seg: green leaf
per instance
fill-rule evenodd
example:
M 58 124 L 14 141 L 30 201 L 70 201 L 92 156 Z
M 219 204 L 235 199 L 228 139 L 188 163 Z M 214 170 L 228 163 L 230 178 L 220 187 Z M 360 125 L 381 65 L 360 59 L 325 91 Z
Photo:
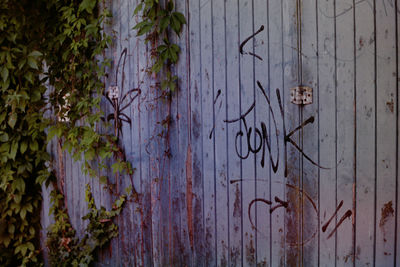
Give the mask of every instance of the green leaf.
M 178 36 L 181 30 L 181 22 L 179 20 L 176 16 L 172 15 L 171 18 L 171 27 Z
M 30 57 L 38 57 L 43 55 L 41 52 L 37 51 L 33 51 L 27 56 Z
M 27 61 L 28 65 L 32 68 L 38 70 L 38 67 L 37 62 L 35 58 L 36 57 L 32 57 L 28 56 Z
M 8 69 L 4 66 L 2 69 L 1 74 L 3 80 L 5 83 L 8 78 L 9 73 Z
M 79 6 L 79 11 L 83 11 L 85 10 L 90 14 L 92 14 L 92 12 L 96 4 L 96 1 L 94 0 L 83 0 L 81 4 Z
M 26 60 L 25 59 L 21 60 L 18 64 L 18 67 L 20 71 L 24 66 L 26 64 Z
M 27 149 L 28 145 L 26 141 L 22 141 L 20 145 L 20 150 L 21 154 L 24 154 Z
M 146 19 L 146 21 L 143 21 L 136 24 L 132 29 L 139 29 L 148 24 L 149 23 Z
M 172 17 L 173 15 L 180 23 L 181 24 L 186 24 L 186 20 L 183 14 L 179 12 L 176 12 L 172 13 Z
M 25 192 L 25 183 L 23 179 L 18 177 L 18 178 L 15 179 L 12 184 L 12 188 L 13 190 L 17 190 L 22 193 Z
M 133 15 L 137 15 L 138 14 L 141 9 L 142 11 L 143 3 L 139 3 L 141 4 L 138 4 L 133 13 Z
M 150 32 L 153 27 L 153 23 L 148 23 L 150 24 L 147 24 L 138 30 L 137 36 L 140 36 L 145 34 L 149 32 Z
M 13 142 L 11 146 L 10 153 L 9 152 L 9 157 L 14 160 L 15 160 L 16 155 L 18 150 L 18 142 Z
M 159 27 L 160 27 L 159 31 L 160 33 L 164 32 L 164 31 L 168 26 L 170 22 L 170 17 L 168 16 L 163 17 L 160 21 L 160 23 Z
M 33 83 L 34 78 L 32 73 L 31 72 L 27 72 L 24 74 L 24 78 L 28 80 L 32 85 Z
M 12 113 L 8 120 L 8 124 L 12 129 L 14 128 L 17 121 L 17 113 Z
M 174 4 L 173 1 L 169 0 L 171 1 L 168 1 L 167 5 L 167 9 L 170 13 L 174 8 Z
M 32 151 L 37 151 L 39 147 L 38 146 L 38 142 L 35 140 L 33 140 L 33 141 L 29 143 L 29 146 Z
M 32 93 L 31 101 L 34 102 L 39 101 L 41 98 L 41 94 L 40 90 L 34 90 Z

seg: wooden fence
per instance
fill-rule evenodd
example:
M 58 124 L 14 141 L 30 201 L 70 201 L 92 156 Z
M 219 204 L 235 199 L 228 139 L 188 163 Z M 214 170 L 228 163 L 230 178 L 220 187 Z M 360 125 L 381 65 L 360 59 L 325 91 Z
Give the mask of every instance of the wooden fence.
M 399 266 L 400 247 L 399 206 L 399 59 L 399 3 L 395 0 L 324 0 L 176 0 L 176 9 L 185 14 L 188 22 L 177 41 L 182 51 L 179 63 L 173 71 L 179 78 L 179 90 L 174 93 L 171 102 L 160 100 L 161 92 L 156 83 L 145 71 L 151 64 L 151 46 L 145 45 L 132 28 L 139 19 L 133 15 L 137 0 L 115 0 L 108 3 L 113 15 L 111 30 L 116 35 L 108 54 L 113 60 L 106 86 L 116 85 L 121 89 L 140 88 L 141 94 L 130 106 L 127 112 L 132 124 L 123 123 L 122 142 L 128 159 L 136 169 L 133 181 L 141 196 L 141 203 L 128 202 L 118 220 L 121 235 L 99 254 L 98 266 Z M 90 183 L 96 203 L 109 209 L 113 199 L 98 181 L 81 173 L 80 165 L 64 152 L 59 171 L 65 175 L 64 189 L 72 222 L 81 237 L 86 223 L 81 218 L 87 210 L 84 198 L 85 183 Z M 313 87 L 313 104 L 297 105 L 290 102 L 290 89 L 300 85 Z M 44 241 L 46 228 L 50 223 L 48 190 L 44 189 L 42 220 Z M 114 178 L 110 169 L 109 173 L 120 190 L 130 185 L 129 177 Z M 56 157 L 59 152 L 55 142 L 48 147 Z M 114 111 L 104 100 L 103 107 L 107 114 Z

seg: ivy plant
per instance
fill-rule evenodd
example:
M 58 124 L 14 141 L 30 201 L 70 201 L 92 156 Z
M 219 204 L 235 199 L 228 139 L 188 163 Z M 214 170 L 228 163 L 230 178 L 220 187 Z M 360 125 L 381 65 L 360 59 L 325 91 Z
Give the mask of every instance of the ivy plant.
M 168 0 L 164 5 L 158 0 L 142 0 L 137 6 L 134 11 L 134 15 L 141 14 L 141 21 L 132 28 L 137 30 L 137 35 L 140 36 L 145 35 L 145 43 L 150 42 L 153 46 L 153 50 L 151 54 L 153 59 L 153 64 L 150 72 L 158 74 L 164 67 L 166 70 L 165 74 L 161 83 L 161 89 L 173 91 L 176 89 L 176 82 L 178 78 L 176 75 L 172 75 L 171 70 L 171 65 L 175 64 L 179 61 L 180 48 L 177 44 L 173 43 L 170 34 L 172 30 L 178 37 L 183 29 L 183 25 L 186 24 L 186 20 L 183 14 L 174 10 L 174 1 Z
M 112 40 L 104 28 L 111 15 L 98 0 L 79 0 L 75 1 L 53 0 L 1 0 L 0 5 L 0 238 L 0 266 L 42 266 L 39 230 L 40 228 L 41 189 L 42 183 L 54 185 L 55 190 L 51 193 L 52 203 L 51 211 L 56 222 L 49 228 L 47 240 L 52 265 L 77 266 L 86 266 L 94 262 L 96 252 L 118 234 L 118 228 L 112 221 L 121 211 L 128 197 L 138 201 L 140 197 L 133 186 L 134 169 L 127 160 L 116 130 L 109 123 L 100 107 L 105 98 L 104 81 L 107 75 L 106 70 L 111 64 L 103 55 Z M 89 221 L 84 238 L 79 240 L 70 222 L 62 191 L 56 188 L 60 178 L 54 175 L 53 162 L 46 150 L 47 143 L 56 137 L 59 144 L 77 160 L 83 160 L 84 171 L 107 185 L 116 200 L 111 211 L 96 207 L 89 187 L 86 194 L 89 212 L 83 219 Z M 154 63 L 151 68 L 152 73 L 164 72 L 161 89 L 175 91 L 177 77 L 172 75 L 171 68 L 179 60 L 180 48 L 171 41 L 170 35 L 172 31 L 179 36 L 186 21 L 182 13 L 174 11 L 174 2 L 169 0 L 163 6 L 156 0 L 146 0 L 141 2 L 135 10 L 135 14 L 141 13 L 142 20 L 135 27 L 139 35 L 146 35 L 145 41 L 152 43 Z M 128 195 L 116 192 L 108 177 L 98 175 L 110 166 L 118 179 L 129 176 L 132 184 L 127 189 Z

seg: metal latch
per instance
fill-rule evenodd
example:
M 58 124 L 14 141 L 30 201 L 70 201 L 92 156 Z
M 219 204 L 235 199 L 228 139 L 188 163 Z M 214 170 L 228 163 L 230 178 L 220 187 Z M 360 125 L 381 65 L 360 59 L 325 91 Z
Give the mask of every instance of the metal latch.
M 312 92 L 312 88 L 305 86 L 296 86 L 298 87 L 291 88 L 290 91 L 290 97 L 291 103 L 293 103 L 299 105 L 304 105 L 311 104 L 313 100 Z

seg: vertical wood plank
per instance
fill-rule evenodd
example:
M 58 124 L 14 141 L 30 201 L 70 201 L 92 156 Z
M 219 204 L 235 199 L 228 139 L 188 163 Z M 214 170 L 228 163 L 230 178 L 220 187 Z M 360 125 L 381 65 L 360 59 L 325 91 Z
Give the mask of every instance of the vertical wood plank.
M 355 6 L 355 15 L 356 23 L 355 27 L 356 41 L 356 110 L 356 160 L 357 196 L 356 201 L 356 266 L 373 265 L 374 243 L 374 231 L 375 221 L 374 214 L 375 210 L 374 206 L 375 184 L 375 97 L 375 62 L 374 51 L 375 47 L 374 24 L 374 11 L 368 3 L 363 3 Z
M 304 105 L 301 116 L 301 122 L 313 118 L 315 122 L 305 125 L 302 131 L 302 145 L 304 153 L 315 162 L 318 163 L 319 156 L 318 135 L 319 126 L 318 123 L 319 119 L 318 108 L 319 107 L 318 72 L 317 52 L 318 46 L 317 39 L 318 37 L 317 0 L 302 0 L 301 15 L 302 22 L 301 26 L 302 64 L 302 76 L 303 85 L 313 88 L 313 103 L 309 105 Z M 303 193 L 301 197 L 302 203 L 302 243 L 304 243 L 302 264 L 306 266 L 318 266 L 318 231 L 319 227 L 318 220 L 318 213 L 313 204 L 319 206 L 318 175 L 319 168 L 304 156 L 302 156 L 302 189 L 310 196 L 311 201 Z
M 376 31 L 376 62 L 377 66 L 376 81 L 376 120 L 377 130 L 376 143 L 377 147 L 376 154 L 376 180 L 376 253 L 375 263 L 384 266 L 392 266 L 394 263 L 394 242 L 395 230 L 394 209 L 396 178 L 396 148 L 395 146 L 397 135 L 395 110 L 397 110 L 396 102 L 396 86 L 397 82 L 396 71 L 396 44 L 395 40 L 396 32 L 395 11 L 393 2 L 376 1 L 376 15 L 375 19 Z
M 213 101 L 214 125 L 209 134 L 208 138 L 214 142 L 215 172 L 215 180 L 216 204 L 215 211 L 216 237 L 216 266 L 227 266 L 229 254 L 228 243 L 229 236 L 228 221 L 228 191 L 229 183 L 227 179 L 227 132 L 225 120 L 227 115 L 227 106 L 226 99 L 227 95 L 226 64 L 225 21 L 226 17 L 225 10 L 225 1 L 212 1 L 213 53 Z
M 142 157 L 140 134 L 140 104 L 142 97 L 141 93 L 128 109 L 129 109 L 130 115 L 132 121 L 129 133 L 131 137 L 131 142 L 130 144 L 129 153 L 127 153 L 127 158 L 134 168 L 133 183 L 132 187 L 140 194 L 142 193 L 140 185 L 140 182 L 142 174 L 141 161 L 146 157 Z M 141 216 L 142 212 L 140 204 L 132 202 L 129 206 L 129 220 L 132 222 L 128 233 L 129 243 L 129 258 L 128 265 L 133 266 L 142 266 L 144 265 L 142 257 L 143 249 L 143 243 L 141 227 Z M 127 20 L 128 18 L 128 41 L 127 45 L 128 51 L 127 63 L 129 68 L 128 77 L 128 81 L 129 89 L 141 89 L 137 66 L 139 63 L 135 40 L 136 33 L 132 29 L 136 23 L 133 11 L 136 7 L 137 4 L 135 0 L 130 0 L 128 3 Z
M 253 9 L 254 11 L 254 26 L 253 31 L 257 32 L 262 26 L 264 29 L 254 37 L 254 49 L 248 44 L 246 48 L 262 58 L 254 58 L 254 80 L 259 81 L 263 86 L 270 99 L 273 94 L 274 90 L 270 88 L 269 62 L 270 60 L 269 49 L 270 45 L 269 32 L 269 14 L 268 1 L 260 0 L 255 0 Z M 270 206 L 263 202 L 257 202 L 250 208 L 250 218 L 248 212 L 250 203 L 244 206 L 244 220 L 249 221 L 251 219 L 255 227 L 255 234 L 256 262 L 257 266 L 269 266 L 271 257 L 270 250 L 271 240 Z M 255 199 L 262 199 L 270 201 L 270 168 L 269 153 L 267 150 L 265 156 L 260 152 L 255 155 Z M 270 109 L 261 90 L 256 85 L 255 92 L 255 100 L 256 104 L 255 111 L 255 127 L 262 131 L 262 122 L 268 127 L 269 133 L 273 133 L 270 130 Z M 258 144 L 265 144 L 266 140 L 260 140 L 260 137 L 256 137 L 256 142 L 254 146 L 258 146 Z M 270 134 L 272 143 L 276 154 L 276 143 L 275 136 Z M 265 165 L 261 167 L 261 161 L 264 156 Z
M 192 252 L 189 259 L 194 266 L 203 266 L 204 252 L 204 223 L 203 218 L 204 214 L 203 191 L 203 186 L 202 153 L 202 114 L 201 106 L 202 102 L 201 93 L 201 53 L 201 43 L 200 24 L 201 26 L 200 8 L 201 0 L 196 1 L 189 1 L 189 5 L 190 45 L 190 112 L 190 140 L 186 155 L 186 197 L 185 201 L 187 209 L 186 212 L 187 222 L 186 235 L 188 236 L 190 247 Z M 190 165 L 190 160 L 193 163 Z
M 148 49 L 141 37 L 136 37 L 132 41 L 133 50 L 136 57 L 135 72 L 137 87 L 141 89 L 141 96 L 138 100 L 137 117 L 138 115 L 138 134 L 140 157 L 137 159 L 140 167 L 140 186 L 138 190 L 141 194 L 140 204 L 137 208 L 140 215 L 140 234 L 139 238 L 140 242 L 140 259 L 139 266 L 154 266 L 153 257 L 153 243 L 152 234 L 153 230 L 152 217 L 152 213 L 153 201 L 151 195 L 152 186 L 151 177 L 151 161 L 152 155 L 150 154 L 151 150 L 150 117 L 152 110 L 152 98 L 150 90 L 150 79 L 146 72 L 146 71 L 149 66 Z M 140 13 L 134 17 L 135 24 L 140 21 Z M 139 4 L 140 0 L 134 0 L 135 7 Z M 133 31 L 135 35 L 136 36 L 136 31 Z
M 200 61 L 201 65 L 201 95 L 202 125 L 202 168 L 204 187 L 204 193 L 203 197 L 204 207 L 204 230 L 205 242 L 203 263 L 207 266 L 216 266 L 215 227 L 215 178 L 214 138 L 209 139 L 209 134 L 213 126 L 214 113 L 213 112 L 213 85 L 214 81 L 213 64 L 214 60 L 213 55 L 213 44 L 212 5 L 211 1 L 200 0 L 200 19 L 201 57 Z
M 399 211 L 400 207 L 400 190 L 399 169 L 400 149 L 399 144 L 400 146 L 399 133 L 399 102 L 400 74 L 399 72 L 400 68 L 400 57 L 399 53 L 400 43 L 400 20 L 399 13 L 400 3 L 397 1 L 395 1 L 395 6 L 396 14 L 395 12 L 396 26 L 396 42 L 397 40 L 396 49 L 396 60 L 397 64 L 396 75 L 397 81 L 396 92 L 396 103 L 397 107 L 396 111 L 397 121 L 396 119 L 397 125 L 397 151 L 396 158 L 397 156 L 396 179 L 396 186 L 397 184 L 396 191 L 396 215 L 395 219 L 396 221 L 395 226 L 396 230 L 395 251 L 395 265 L 400 263 L 400 227 L 399 223 L 400 213 Z
M 299 85 L 298 60 L 298 50 L 297 43 L 298 39 L 297 24 L 297 1 L 282 1 L 282 27 L 283 39 L 282 37 L 283 56 L 281 62 L 283 65 L 283 73 L 284 77 L 282 90 L 284 110 L 285 125 L 288 133 L 300 124 L 300 107 L 290 103 L 290 88 L 294 87 Z M 300 155 L 297 149 L 291 144 L 287 142 L 287 183 L 291 186 L 285 188 L 286 199 L 288 206 L 287 212 L 283 213 L 283 209 L 280 209 L 285 218 L 285 236 L 286 240 L 285 255 L 285 265 L 301 265 L 302 257 L 302 252 L 301 221 L 302 217 L 301 210 L 301 195 L 300 190 L 302 186 L 301 182 Z M 300 132 L 291 137 L 297 145 L 301 146 Z
M 283 21 L 290 16 L 284 13 L 283 1 L 268 1 L 268 29 L 268 66 L 269 70 L 268 77 L 268 82 L 260 80 L 264 84 L 268 84 L 268 93 L 271 103 L 271 108 L 268 112 L 269 120 L 268 128 L 270 134 L 271 146 L 271 151 L 266 153 L 265 157 L 267 164 L 266 168 L 269 174 L 269 199 L 276 207 L 277 203 L 274 200 L 275 196 L 282 200 L 286 201 L 286 197 L 285 184 L 287 181 L 285 177 L 285 163 L 284 138 L 283 134 L 284 124 L 287 124 L 281 114 L 276 92 L 279 90 L 281 98 L 282 105 L 285 105 L 286 97 L 284 93 L 285 87 L 284 76 L 285 66 L 284 44 L 286 41 L 283 36 L 287 34 L 284 30 Z M 278 265 L 285 266 L 285 254 L 287 243 L 286 235 L 287 233 L 285 218 L 286 211 L 282 208 L 277 209 L 271 213 L 272 204 L 267 210 L 270 214 L 270 226 L 268 230 L 270 237 L 270 257 L 269 266 Z M 276 163 L 279 159 L 278 169 L 276 171 L 272 168 L 269 156 L 273 158 Z M 278 143 L 276 143 L 276 129 L 280 132 L 278 139 Z M 273 115 L 276 120 L 276 126 L 273 120 Z M 264 100 L 264 105 L 267 106 Z
M 178 149 L 179 151 L 179 155 L 176 159 L 176 166 L 179 171 L 175 179 L 179 179 L 179 188 L 177 188 L 177 206 L 179 206 L 180 217 L 179 226 L 180 227 L 179 232 L 176 233 L 177 237 L 176 241 L 179 248 L 177 259 L 179 259 L 180 264 L 187 263 L 191 263 L 192 250 L 190 244 L 190 240 L 188 232 L 188 218 L 187 213 L 188 209 L 187 202 L 187 180 L 186 182 L 187 173 L 186 164 L 182 164 L 183 162 L 187 162 L 187 152 L 190 145 L 191 121 L 190 101 L 191 99 L 191 87 L 190 80 L 191 70 L 190 41 L 191 25 L 189 4 L 188 0 L 183 2 L 176 3 L 178 11 L 184 13 L 187 20 L 187 25 L 185 25 L 181 38 L 178 38 L 179 45 L 181 48 L 181 54 L 177 69 L 177 74 L 181 77 L 179 81 L 178 101 L 178 105 L 177 109 L 178 113 L 177 118 L 177 123 L 179 143 Z M 192 162 L 189 163 L 191 167 Z
M 229 234 L 229 240 L 228 244 L 229 250 L 228 266 L 240 266 L 242 263 L 242 249 L 241 245 L 242 237 L 242 221 L 241 223 L 242 214 L 241 187 L 240 183 L 231 183 L 235 180 L 240 179 L 240 160 L 235 151 L 235 139 L 236 135 L 240 130 L 239 123 L 230 123 L 226 124 L 228 135 L 227 147 L 228 151 L 228 180 L 230 181 L 229 190 L 229 206 L 228 210 L 229 214 L 228 220 Z M 239 33 L 238 8 L 239 2 L 235 1 L 227 1 L 226 4 L 226 30 L 227 78 L 227 87 L 226 91 L 227 97 L 227 119 L 235 119 L 240 116 L 239 87 L 239 52 L 238 48 L 239 42 Z
M 110 83 L 113 85 L 118 86 L 120 92 L 121 92 L 122 80 L 122 69 L 119 65 L 119 60 L 121 53 L 121 21 L 122 17 L 121 6 L 121 0 L 117 0 L 112 2 L 112 15 L 113 13 L 112 22 L 113 37 L 112 54 L 112 62 L 113 66 L 111 75 L 109 76 L 111 79 Z M 120 266 L 122 253 L 121 252 L 121 242 L 120 238 L 115 238 L 111 240 L 111 262 Z M 112 170 L 110 169 L 112 180 L 115 185 L 114 189 L 117 194 L 120 192 L 122 185 L 122 177 L 117 174 L 113 174 Z M 112 125 L 110 132 L 113 135 L 115 135 L 115 129 Z M 121 142 L 120 140 L 119 145 L 123 145 L 123 138 L 124 137 L 120 136 Z M 116 220 L 119 225 L 122 221 L 119 216 Z M 111 196 L 110 200 L 113 204 L 115 197 Z M 110 107 L 111 113 L 115 111 Z
M 119 67 L 118 79 L 121 95 L 121 99 L 130 90 L 129 71 L 130 51 L 128 50 L 129 46 L 129 21 L 130 13 L 128 1 L 122 1 L 119 7 L 120 11 L 119 36 L 120 43 L 119 46 L 119 51 L 116 56 L 120 58 L 126 48 L 125 63 L 123 58 L 121 58 L 121 63 Z M 130 258 L 129 233 L 131 231 L 130 212 L 130 208 L 129 210 L 130 203 L 126 203 L 126 205 L 119 217 L 119 226 L 120 254 L 121 264 L 128 264 Z M 125 122 L 122 125 L 121 145 L 126 155 L 128 160 L 130 159 L 132 139 L 131 130 L 132 124 Z M 119 176 L 120 181 L 119 192 L 121 194 L 126 194 L 125 190 L 131 183 L 128 175 Z M 132 121 L 131 110 L 131 106 L 123 111 Z M 120 103 L 122 107 L 130 100 L 129 96 L 125 101 Z
M 318 74 L 319 80 L 318 91 L 319 111 L 318 109 L 319 139 L 320 155 L 319 162 L 321 166 L 329 167 L 329 169 L 319 169 L 319 223 L 318 228 L 319 232 L 319 266 L 334 266 L 336 258 L 336 236 L 328 237 L 335 226 L 335 221 L 334 219 L 328 223 L 336 208 L 336 166 L 337 162 L 336 151 L 336 122 L 335 118 L 336 106 L 335 92 L 336 76 L 336 61 L 334 13 L 334 0 L 328 1 L 318 1 Z
M 336 128 L 337 140 L 337 157 L 341 161 L 337 168 L 337 206 L 343 200 L 343 206 L 338 212 L 336 221 L 338 229 L 336 233 L 337 237 L 337 265 L 342 266 L 353 266 L 353 222 L 352 217 L 349 217 L 339 226 L 341 219 L 344 214 L 354 213 L 353 206 L 353 189 L 355 185 L 354 169 L 355 165 L 354 142 L 355 120 L 355 101 L 354 97 L 355 85 L 355 80 L 354 63 L 355 59 L 354 48 L 354 25 L 353 8 L 349 11 L 340 16 L 336 15 L 336 69 L 337 73 L 336 90 L 336 110 L 337 124 Z M 341 14 L 349 8 L 348 1 L 340 0 L 336 0 L 336 14 Z
M 255 247 L 255 231 L 252 229 L 250 221 L 246 219 L 248 212 L 246 208 L 255 197 L 255 154 L 248 150 L 250 146 L 255 147 L 255 135 L 250 135 L 250 139 L 246 138 L 248 133 L 245 127 L 254 128 L 255 124 L 255 111 L 252 111 L 249 115 L 245 117 L 245 124 L 244 120 L 240 121 L 241 130 L 244 134 L 242 138 L 238 138 L 239 143 L 240 153 L 245 158 L 241 160 L 241 200 L 242 212 L 241 216 L 242 226 L 242 265 L 247 266 L 255 266 L 256 262 Z M 254 63 L 255 57 L 247 54 L 241 54 L 239 60 L 240 67 L 239 71 L 240 109 L 240 114 L 244 114 L 252 105 L 255 101 L 255 90 Z M 253 0 L 239 1 L 239 40 L 241 43 L 255 32 L 254 25 Z M 245 45 L 242 49 L 254 52 L 254 40 L 252 37 Z M 243 179 L 249 179 L 252 181 L 246 181 Z
M 179 153 L 175 159 L 175 165 L 171 166 L 172 178 L 176 184 L 174 190 L 173 205 L 172 215 L 177 212 L 179 215 L 173 226 L 174 256 L 175 264 L 181 264 L 189 262 L 189 258 L 190 248 L 188 235 L 183 234 L 184 229 L 187 229 L 186 213 L 187 209 L 185 202 L 180 199 L 186 199 L 186 178 L 186 171 L 185 164 L 181 164 L 186 161 L 186 156 L 187 148 L 189 143 L 190 127 L 189 123 L 190 119 L 189 104 L 190 87 L 189 82 L 190 68 L 189 53 L 190 53 L 188 44 L 189 38 L 189 28 L 186 24 L 180 37 L 175 37 L 181 49 L 181 55 L 176 69 L 176 73 L 179 78 L 179 90 L 176 97 L 177 111 L 176 117 L 177 121 L 176 128 L 177 131 L 178 145 L 177 149 Z M 178 1 L 176 4 L 176 9 L 183 14 L 188 19 L 189 10 L 188 1 Z M 170 143 L 175 143 L 172 139 Z

